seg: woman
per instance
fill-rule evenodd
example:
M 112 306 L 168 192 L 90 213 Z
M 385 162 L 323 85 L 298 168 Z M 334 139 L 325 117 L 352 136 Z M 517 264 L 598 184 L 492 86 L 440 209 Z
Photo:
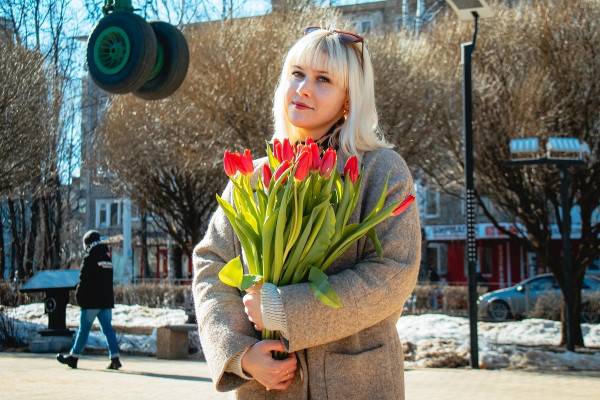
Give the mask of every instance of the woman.
M 205 236 L 194 250 L 195 274 L 193 288 L 201 341 L 216 389 L 220 391 L 234 391 L 237 399 L 404 399 L 402 347 L 395 326 L 407 298 L 415 285 L 420 257 L 420 229 L 417 209 L 414 205 L 399 217 L 387 220 L 376 228 L 384 250 L 383 259 L 377 256 L 370 241 L 363 239 L 327 269 L 330 283 L 344 305 L 339 309 L 329 308 L 316 299 L 306 283 L 277 287 L 268 283 L 251 290 L 244 296 L 236 289 L 223 285 L 216 276 L 224 264 L 242 252 L 229 224 L 220 209 L 213 215 Z M 375 205 L 390 171 L 388 202 L 401 200 L 413 191 L 412 177 L 404 161 L 378 133 L 372 67 L 369 54 L 362 38 L 356 34 L 329 29 L 307 28 L 305 35 L 288 51 L 274 99 L 275 138 L 301 142 L 309 138 L 324 145 L 338 148 L 338 167 L 341 173 L 346 160 L 352 154 L 358 155 L 363 167 L 363 189 L 350 223 L 359 222 Z M 260 341 L 259 331 L 263 328 L 282 331 L 282 341 Z M 291 356 L 284 361 L 272 360 L 270 350 L 287 351 Z M 231 191 L 229 184 L 222 195 L 230 201 Z

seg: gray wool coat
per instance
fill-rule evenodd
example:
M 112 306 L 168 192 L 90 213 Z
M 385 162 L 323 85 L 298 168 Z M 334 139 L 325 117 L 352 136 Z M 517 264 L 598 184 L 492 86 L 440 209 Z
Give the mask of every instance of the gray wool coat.
M 217 273 L 225 263 L 241 253 L 241 247 L 222 211 L 218 209 L 213 215 L 205 236 L 193 251 L 194 267 L 193 293 L 201 343 L 216 391 L 232 391 L 232 398 L 245 400 L 264 399 L 332 400 L 343 399 L 404 399 L 403 352 L 395 325 L 400 316 L 405 302 L 415 286 L 420 261 L 421 237 L 417 206 L 415 201 L 406 212 L 383 222 L 376 229 L 384 250 L 383 258 L 379 258 L 369 240 L 361 239 L 326 270 L 331 284 L 343 303 L 343 308 L 334 309 L 324 305 L 314 297 L 306 283 L 295 284 L 279 288 L 288 325 L 288 337 L 284 341 L 289 352 L 295 352 L 299 362 L 295 380 L 286 391 L 268 391 L 256 380 L 246 380 L 225 370 L 232 357 L 260 340 L 260 333 L 255 330 L 245 314 L 240 291 L 220 283 Z M 362 154 L 364 187 L 349 223 L 359 222 L 375 206 L 387 175 L 390 171 L 388 202 L 401 200 L 414 191 L 413 181 L 405 161 L 393 150 L 381 149 Z M 339 152 L 338 169 L 342 172 L 346 157 Z M 231 191 L 229 184 L 222 196 L 230 201 Z

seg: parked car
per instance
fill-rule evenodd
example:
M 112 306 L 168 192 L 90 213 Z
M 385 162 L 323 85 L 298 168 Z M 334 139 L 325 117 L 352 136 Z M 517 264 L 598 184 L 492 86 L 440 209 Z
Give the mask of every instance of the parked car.
M 560 296 L 560 289 L 557 282 L 552 274 L 544 274 L 527 279 L 513 286 L 487 293 L 479 297 L 478 302 L 478 310 L 480 319 L 486 320 L 499 321 L 524 317 L 528 312 L 534 308 L 537 300 L 541 295 L 554 293 Z M 600 291 L 600 279 L 590 275 L 585 275 L 582 289 L 583 293 L 594 291 Z
M 600 260 L 595 260 L 597 261 L 593 263 L 589 266 L 588 267 L 585 274 L 593 276 L 599 279 L 600 279 Z

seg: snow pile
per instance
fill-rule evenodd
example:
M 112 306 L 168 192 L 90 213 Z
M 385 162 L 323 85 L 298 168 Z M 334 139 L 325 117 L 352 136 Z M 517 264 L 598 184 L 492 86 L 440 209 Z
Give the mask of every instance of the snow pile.
M 126 305 L 117 304 L 112 312 L 112 322 L 114 326 L 133 327 L 157 327 L 161 326 L 183 324 L 188 320 L 184 310 L 161 308 L 152 308 L 135 305 L 130 306 Z M 44 312 L 44 303 L 35 303 L 6 310 L 10 316 L 18 320 L 31 322 L 44 325 L 48 324 L 48 317 Z M 80 317 L 80 308 L 69 304 L 66 311 L 66 320 L 67 326 L 78 326 Z M 97 320 L 93 323 L 99 330 L 99 324 Z
M 478 322 L 479 358 L 481 368 L 532 368 L 556 370 L 600 370 L 600 349 L 583 353 L 566 352 L 556 347 L 560 342 L 560 322 L 538 319 L 528 319 L 521 321 L 498 323 Z M 418 316 L 404 316 L 397 322 L 397 329 L 400 337 L 404 343 L 407 364 L 424 367 L 456 367 L 470 365 L 469 319 L 435 314 L 427 314 Z M 600 347 L 600 324 L 582 324 L 582 330 L 586 346 L 594 348 Z
M 117 330 L 117 338 L 121 351 L 142 354 L 152 355 L 156 353 L 156 328 L 165 325 L 175 325 L 187 323 L 187 316 L 184 310 L 161 308 L 152 308 L 135 305 L 131 306 L 117 304 L 113 310 L 112 315 L 113 326 L 128 327 L 142 327 L 153 328 L 151 335 L 120 334 Z M 5 313 L 16 325 L 17 335 L 22 342 L 29 343 L 39 336 L 37 332 L 43 329 L 47 329 L 48 317 L 44 312 L 44 303 L 35 303 L 14 308 L 8 308 Z M 99 330 L 91 330 L 87 343 L 86 348 L 102 350 L 107 348 L 105 336 Z M 75 327 L 79 326 L 80 307 L 67 305 L 66 321 L 68 326 Z M 189 332 L 192 345 L 199 341 L 195 332 Z M 100 328 L 97 318 L 94 323 L 94 327 Z

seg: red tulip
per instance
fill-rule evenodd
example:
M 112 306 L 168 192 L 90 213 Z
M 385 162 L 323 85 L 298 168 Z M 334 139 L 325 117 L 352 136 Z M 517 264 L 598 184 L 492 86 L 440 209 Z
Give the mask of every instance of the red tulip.
M 318 171 L 320 167 L 321 163 L 319 147 L 316 143 L 313 142 L 308 145 L 309 150 L 310 148 L 312 164 L 311 165 L 311 171 Z
M 239 160 L 240 156 L 238 152 L 232 153 L 225 149 L 224 158 L 224 169 L 228 177 L 231 177 L 235 175 L 239 169 L 240 165 L 240 161 Z
M 290 168 L 291 164 L 286 160 L 284 160 L 275 172 L 274 178 L 275 180 L 279 179 L 284 172 L 289 168 Z
M 393 210 L 392 214 L 393 216 L 397 216 L 403 213 L 410 205 L 415 199 L 415 196 L 411 194 L 411 195 L 407 196 L 405 200 L 404 200 Z
M 281 142 L 277 139 L 275 139 L 274 142 L 274 155 L 276 159 L 280 162 L 284 161 L 283 160 L 283 150 Z
M 336 165 L 336 160 L 337 156 L 335 150 L 328 148 L 325 152 L 321 161 L 319 172 L 321 177 L 328 179 Z
M 309 146 L 314 143 L 315 143 L 313 138 L 312 137 L 308 137 L 305 142 L 306 145 Z
M 264 163 L 263 166 L 262 176 L 263 182 L 264 187 L 267 188 L 269 187 L 272 176 L 272 173 L 268 163 Z
M 300 154 L 297 161 L 296 165 L 296 169 L 294 177 L 296 181 L 303 181 L 309 173 L 311 165 L 311 153 L 309 149 L 305 148 Z
M 239 161 L 240 159 L 240 172 L 244 175 L 252 175 L 254 171 L 254 169 L 252 157 L 251 153 L 249 149 L 244 150 L 244 154 L 240 156 Z
M 282 160 L 286 160 L 290 162 L 291 163 L 294 159 L 294 152 L 291 144 L 288 138 L 285 138 L 283 142 L 282 149 Z
M 344 168 L 344 176 L 349 177 L 352 182 L 352 183 L 356 183 L 359 174 L 358 169 L 358 161 L 357 157 L 353 154 L 347 161 Z

